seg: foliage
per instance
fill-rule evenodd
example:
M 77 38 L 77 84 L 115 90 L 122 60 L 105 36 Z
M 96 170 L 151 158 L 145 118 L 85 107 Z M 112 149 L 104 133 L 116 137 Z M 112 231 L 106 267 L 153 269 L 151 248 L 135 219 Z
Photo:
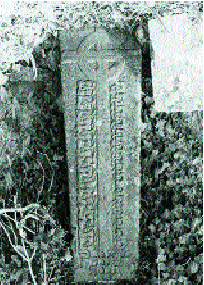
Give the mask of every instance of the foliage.
M 200 283 L 199 277 L 197 273 L 201 268 L 202 260 L 202 253 L 196 249 L 201 248 L 202 218 L 202 179 L 201 175 L 202 161 L 200 154 L 202 149 L 199 131 L 188 123 L 188 119 L 180 118 L 173 118 L 173 123 L 168 123 L 166 119 L 156 119 L 156 129 L 152 129 L 152 125 L 148 123 L 142 139 L 142 167 L 143 171 L 142 188 L 142 205 L 143 253 L 152 252 L 149 256 L 143 257 L 138 278 L 143 274 L 143 280 L 154 280 L 160 276 L 162 281 L 172 279 L 180 282 L 186 278 L 193 283 Z M 42 216 L 41 224 L 36 226 L 35 243 L 36 248 L 33 275 L 36 276 L 38 268 L 45 269 L 45 264 L 48 269 L 43 276 L 47 275 L 51 276 L 51 271 L 56 267 L 55 278 L 61 266 L 59 263 L 61 254 L 58 250 L 64 245 L 63 241 L 64 231 L 55 223 L 57 219 L 49 206 L 56 203 L 54 193 L 49 194 L 55 185 L 54 179 L 56 167 L 51 159 L 54 152 L 52 145 L 56 145 L 57 137 L 57 130 L 53 132 L 53 126 L 58 119 L 47 106 L 53 106 L 50 90 L 52 73 L 48 77 L 46 89 L 41 86 L 37 90 L 33 84 L 27 86 L 27 90 L 19 84 L 16 94 L 10 89 L 1 87 L 0 128 L 1 133 L 0 138 L 2 147 L 0 156 L 1 170 L 1 208 L 14 209 L 25 207 L 31 203 L 39 202 Z M 165 14 L 172 13 L 188 13 L 190 18 L 193 22 L 201 19 L 203 10 L 202 2 L 186 2 L 182 3 L 162 2 L 156 2 L 152 5 L 147 2 L 99 2 L 94 1 L 74 3 L 64 2 L 48 4 L 36 2 L 28 3 L 24 2 L 16 3 L 12 6 L 14 10 L 7 10 L 6 2 L 0 3 L 5 7 L 0 18 L 1 60 L 0 67 L 2 71 L 8 70 L 11 63 L 23 60 L 29 62 L 34 49 L 40 47 L 51 30 L 54 32 L 65 29 L 78 29 L 91 25 L 102 26 L 108 29 L 117 29 L 132 33 L 142 20 L 156 18 L 160 21 Z M 1 253 L 1 279 L 8 283 L 14 281 L 26 283 L 25 279 L 29 280 L 30 271 L 28 260 L 21 261 L 15 250 L 11 250 L 13 260 L 8 263 L 4 262 L 5 255 Z M 2 225 L 9 231 L 22 220 L 25 221 L 25 216 L 15 218 L 14 212 L 9 217 L 2 213 L 1 218 Z M 25 231 L 19 228 L 18 240 L 25 238 Z M 1 231 L 3 243 L 8 240 L 5 231 Z M 151 266 L 151 259 L 152 255 L 159 266 Z M 5 77 L 1 72 L 0 84 L 5 83 Z M 44 282 L 38 274 L 39 283 Z M 45 238 L 44 231 L 45 227 L 47 232 Z M 43 89 L 44 95 L 38 91 Z M 31 237 L 30 246 L 34 242 Z M 10 266 L 16 267 L 11 271 Z M 23 253 L 29 251 L 24 249 Z
M 1 87 L 0 126 L 1 133 L 0 137 L 2 146 L 0 155 L 1 175 L 1 197 L 0 225 L 2 238 L 1 241 L 1 256 L 2 260 L 6 256 L 6 262 L 1 262 L 2 265 L 0 269 L 1 279 L 8 283 L 15 281 L 24 283 L 29 282 L 31 276 L 33 283 L 43 283 L 54 278 L 60 282 L 62 268 L 64 263 L 61 259 L 67 246 L 66 241 L 64 237 L 67 233 L 58 222 L 60 217 L 56 215 L 56 195 L 58 190 L 56 184 L 57 174 L 57 167 L 53 160 L 60 130 L 55 106 L 54 101 L 59 90 L 56 82 L 60 82 L 54 73 L 57 63 L 56 55 L 52 48 L 47 52 L 46 67 L 47 67 L 41 75 L 43 81 L 38 83 L 21 81 L 17 82 L 8 82 L 7 86 Z M 9 270 L 13 264 L 16 259 L 16 270 Z M 67 262 L 71 258 L 71 254 L 66 254 Z M 49 57 L 50 53 L 52 58 L 51 65 Z
M 157 114 L 156 119 L 156 128 L 151 133 L 148 128 L 148 124 L 142 134 L 142 202 L 141 225 L 143 238 L 141 251 L 147 252 L 151 250 L 151 255 L 150 259 L 144 256 L 143 262 L 140 266 L 140 270 L 148 275 L 150 279 L 158 279 L 159 275 L 158 268 L 160 268 L 160 273 L 161 281 L 165 282 L 171 279 L 177 282 L 187 281 L 191 284 L 201 284 L 202 280 L 202 259 L 203 254 L 202 243 L 202 234 L 203 230 L 202 221 L 203 198 L 202 193 L 203 186 L 202 177 L 202 152 L 203 142 L 200 133 L 202 133 L 202 112 L 196 112 L 191 113 Z M 154 265 L 152 270 L 150 265 L 145 271 L 145 264 L 151 264 L 151 258 L 155 249 L 157 252 L 157 269 Z M 195 122 L 191 125 L 192 120 Z
M 8 108 L 1 104 L 2 111 L 1 126 L 6 132 L 2 133 L 1 139 L 6 140 L 6 144 L 2 147 L 1 166 L 1 204 L 0 219 L 0 226 L 2 230 L 2 243 L 6 245 L 8 238 L 10 245 L 0 251 L 2 259 L 8 247 L 12 246 L 11 254 L 19 265 L 14 271 L 9 271 L 8 263 L 12 266 L 11 259 L 7 264 L 3 263 L 0 272 L 3 279 L 8 283 L 14 279 L 26 282 L 26 277 L 29 281 L 29 272 L 32 276 L 33 280 L 40 278 L 40 272 L 43 268 L 42 257 L 46 263 L 46 279 L 54 272 L 52 278 L 60 278 L 61 263 L 60 259 L 63 254 L 63 250 L 66 246 L 64 238 L 65 233 L 60 224 L 56 224 L 58 219 L 54 206 L 56 203 L 56 193 L 52 190 L 56 186 L 54 177 L 56 172 L 56 167 L 51 159 L 53 151 L 47 147 L 51 137 L 49 132 L 56 132 L 50 123 L 50 130 L 47 125 L 47 116 L 50 112 L 45 110 L 42 113 L 42 107 L 46 108 L 46 100 L 40 107 L 40 102 L 35 105 L 35 94 L 38 90 L 32 93 L 32 99 L 29 105 L 29 117 L 24 122 L 21 113 L 16 113 L 15 118 L 21 117 L 24 128 L 18 127 L 17 123 L 11 124 L 11 119 L 5 122 L 5 113 Z M 40 212 L 35 213 L 25 210 L 33 205 L 38 208 Z M 18 138 L 14 142 L 13 154 L 11 151 L 10 143 L 12 136 Z M 24 244 L 30 247 L 32 256 L 28 258 L 26 248 L 23 247 Z M 52 139 L 56 141 L 56 135 L 52 135 Z M 47 135 L 43 133 L 44 127 L 47 131 Z M 23 114 L 25 115 L 26 104 L 24 104 L 24 110 Z M 56 120 L 55 116 L 50 116 L 52 120 Z M 30 123 L 27 129 L 25 123 Z M 40 130 L 42 135 L 37 135 Z M 23 275 L 27 271 L 27 277 Z M 20 211 L 21 215 L 15 213 Z M 33 224 L 35 220 L 39 222 Z M 31 272 L 34 267 L 35 272 Z M 6 136 L 7 132 L 10 135 Z M 4 279 L 4 274 L 7 274 Z M 42 279 L 37 282 L 42 282 Z M 25 145 L 24 140 L 27 142 Z
M 42 207 L 38 204 L 34 204 L 24 208 L 5 209 L 1 210 L 0 221 L 1 228 L 6 235 L 12 247 L 10 264 L 5 262 L 5 253 L 1 252 L 1 263 L 0 272 L 1 280 L 6 282 L 7 284 L 14 280 L 17 282 L 24 282 L 29 281 L 29 274 L 31 275 L 33 284 L 36 284 L 49 281 L 50 283 L 53 280 L 60 282 L 61 265 L 62 261 L 61 259 L 63 248 L 65 248 L 65 239 L 64 241 L 65 231 L 55 221 L 45 207 Z M 12 212 L 16 213 L 14 220 L 11 215 Z M 18 218 L 18 212 L 21 212 L 21 216 Z M 32 223 L 32 219 L 38 223 Z M 10 267 L 14 269 L 10 271 Z
M 0 67 L 2 71 L 7 70 L 12 62 L 16 62 L 21 59 L 29 60 L 32 54 L 33 48 L 39 45 L 51 30 L 55 33 L 59 30 L 69 29 L 67 30 L 79 29 L 91 25 L 102 26 L 108 29 L 118 29 L 121 31 L 127 31 L 133 33 L 138 24 L 145 19 L 149 20 L 155 18 L 161 22 L 164 15 L 183 13 L 187 13 L 192 22 L 202 20 L 203 5 L 202 1 L 187 2 L 157 1 L 153 2 L 145 1 L 93 1 L 61 2 L 57 3 L 53 2 L 14 2 L 12 6 L 4 1 L 0 3 L 1 10 L 0 21 L 1 29 L 0 33 L 1 55 L 0 53 L 1 61 Z

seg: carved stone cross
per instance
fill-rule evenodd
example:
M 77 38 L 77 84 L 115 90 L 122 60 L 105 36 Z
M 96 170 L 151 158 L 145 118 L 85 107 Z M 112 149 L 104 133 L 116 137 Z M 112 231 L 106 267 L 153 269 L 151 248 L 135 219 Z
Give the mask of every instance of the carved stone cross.
M 126 43 L 126 47 L 131 57 L 122 49 L 120 40 L 113 37 L 102 29 L 80 32 L 73 35 L 66 33 L 61 33 L 61 49 L 64 50 L 61 63 L 62 75 L 62 92 L 65 109 L 67 156 L 70 171 L 69 176 L 71 212 L 71 224 L 72 232 L 75 237 L 72 246 L 74 254 L 74 282 L 99 281 L 112 281 L 126 279 L 131 280 L 134 276 L 138 260 L 139 211 L 140 151 L 140 130 L 139 125 L 141 118 L 141 52 L 137 45 L 133 46 Z M 131 70 L 138 70 L 137 75 Z

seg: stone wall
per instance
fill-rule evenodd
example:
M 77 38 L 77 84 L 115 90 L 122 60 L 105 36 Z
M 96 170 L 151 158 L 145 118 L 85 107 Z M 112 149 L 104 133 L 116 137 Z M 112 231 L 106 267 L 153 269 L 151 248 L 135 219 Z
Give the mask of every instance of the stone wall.
M 160 21 L 157 19 L 151 19 L 149 22 L 149 26 L 153 48 L 152 61 L 152 68 L 153 88 L 157 112 L 165 112 L 169 113 L 174 112 L 191 112 L 194 110 L 203 110 L 203 39 L 202 20 L 197 16 L 194 20 L 194 22 L 189 13 L 182 14 L 174 15 L 169 14 L 162 17 Z

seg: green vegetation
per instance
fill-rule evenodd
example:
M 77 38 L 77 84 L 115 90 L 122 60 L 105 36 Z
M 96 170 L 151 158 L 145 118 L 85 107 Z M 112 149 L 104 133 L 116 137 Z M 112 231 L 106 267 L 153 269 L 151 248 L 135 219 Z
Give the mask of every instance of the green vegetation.
M 148 283 L 157 283 L 160 274 L 161 282 L 166 282 L 170 280 L 174 283 L 188 281 L 188 284 L 202 284 L 202 266 L 203 259 L 202 236 L 203 228 L 202 224 L 203 206 L 203 186 L 202 177 L 203 153 L 202 128 L 203 112 L 196 112 L 190 113 L 157 114 L 155 128 L 151 131 L 146 127 L 142 134 L 142 162 L 141 215 L 141 221 L 140 225 L 141 235 L 140 247 L 141 261 L 138 274 L 138 281 Z
M 1 238 L 0 251 L 0 280 L 7 285 L 12 282 L 25 283 L 31 280 L 40 284 L 53 278 L 60 283 L 63 265 L 61 260 L 65 231 L 58 223 L 53 207 L 56 203 L 56 196 L 54 192 L 50 193 L 56 186 L 56 172 L 57 166 L 52 160 L 59 133 L 58 114 L 53 100 L 57 92 L 53 87 L 51 78 L 52 73 L 48 72 L 42 76 L 44 85 L 36 82 L 6 84 L 2 87 L 10 75 L 1 73 L 9 69 L 13 63 L 23 60 L 28 64 L 34 50 L 40 53 L 39 46 L 50 42 L 45 40 L 51 30 L 55 37 L 57 31 L 65 29 L 79 29 L 88 25 L 101 25 L 109 29 L 123 30 L 133 33 L 140 22 L 154 18 L 161 20 L 163 15 L 170 13 L 188 13 L 192 22 L 202 19 L 203 2 L 172 3 L 172 1 L 156 2 L 151 6 L 137 2 L 91 2 L 74 4 L 65 2 L 51 4 L 53 13 L 38 2 L 29 3 L 23 2 L 14 4 L 13 11 L 1 8 L 7 3 L 1 1 L 0 30 L 1 51 L 0 78 L 0 142 L 1 146 L 0 159 L 0 202 L 0 234 Z M 137 283 L 171 282 L 175 283 L 202 284 L 202 215 L 203 201 L 202 190 L 203 186 L 202 177 L 202 113 L 188 114 L 158 114 L 153 118 L 151 109 L 151 114 L 142 133 L 142 165 L 140 257 L 139 269 L 136 275 Z M 146 105 L 150 103 L 149 96 Z

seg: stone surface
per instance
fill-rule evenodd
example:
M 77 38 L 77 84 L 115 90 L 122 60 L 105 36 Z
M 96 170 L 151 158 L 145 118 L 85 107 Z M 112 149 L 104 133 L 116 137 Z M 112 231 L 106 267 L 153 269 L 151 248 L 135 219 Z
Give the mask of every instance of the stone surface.
M 203 37 L 202 22 L 198 19 L 194 22 L 190 21 L 190 16 L 186 13 L 182 14 L 176 15 L 166 15 L 162 19 L 162 23 L 155 19 L 150 20 L 149 23 L 150 34 L 153 48 L 152 59 L 152 80 L 156 111 L 169 113 L 174 112 L 191 112 L 194 110 L 203 110 Z
M 141 94 L 141 53 L 139 47 L 133 44 L 133 38 L 126 42 L 126 48 L 130 51 L 122 50 L 119 39 L 101 29 L 96 31 L 86 31 L 76 35 L 67 32 L 61 34 L 61 48 L 63 52 L 61 63 L 62 97 L 65 113 L 67 156 L 69 167 L 69 174 L 71 210 L 71 229 L 74 236 L 72 247 L 74 254 L 74 282 L 99 281 L 111 281 L 134 278 L 138 260 L 139 210 L 140 152 Z

